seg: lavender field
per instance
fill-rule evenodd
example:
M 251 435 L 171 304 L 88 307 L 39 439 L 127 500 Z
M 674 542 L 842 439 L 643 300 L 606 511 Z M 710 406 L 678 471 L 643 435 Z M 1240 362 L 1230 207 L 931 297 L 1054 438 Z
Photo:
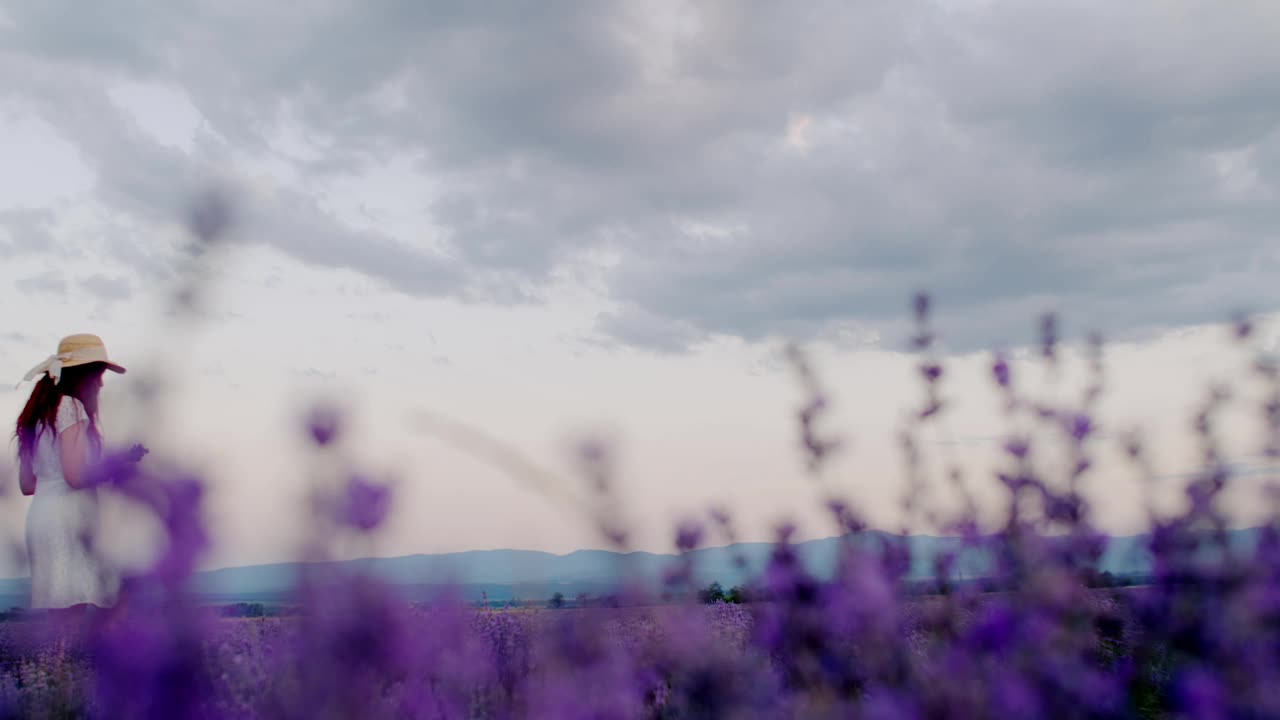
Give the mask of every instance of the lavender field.
M 323 630 L 311 624 L 314 619 L 202 619 L 200 647 L 192 647 L 187 692 L 200 692 L 201 700 L 186 710 L 197 716 L 634 717 L 839 716 L 855 708 L 833 688 L 790 695 L 764 640 L 765 627 L 784 622 L 781 607 L 729 605 L 557 611 L 473 610 L 445 603 L 416 611 L 361 606 L 364 616 L 327 616 Z M 163 704 L 165 689 L 127 671 L 112 673 L 117 680 L 133 679 L 131 695 L 107 712 L 92 687 L 93 661 L 76 628 L 26 621 L 2 626 L 7 699 L 20 716 L 76 716 L 90 708 L 110 717 L 129 707 L 143 715 L 157 714 L 164 707 L 139 704 L 144 687 Z M 946 625 L 973 644 L 993 630 L 985 625 L 1005 612 L 999 604 L 962 610 L 925 601 L 906 606 L 898 623 L 903 661 L 920 673 L 941 671 L 930 636 Z M 950 692 L 932 699 L 936 711 L 981 714 L 992 700 Z M 1125 637 L 1100 637 L 1090 650 L 1110 663 L 1125 660 Z M 1095 615 L 1123 627 L 1120 603 L 1104 594 L 1088 599 Z M 874 703 L 895 703 L 897 716 L 923 714 L 930 706 L 886 694 Z M 1043 716 L 1046 709 L 1029 696 L 1003 698 L 1011 711 Z M 151 680 L 183 679 L 177 665 Z M 821 673 L 817 666 L 790 666 L 791 673 Z M 306 636 L 309 630 L 329 635 L 319 646 Z
M 447 593 L 428 604 L 409 605 L 373 576 L 303 575 L 287 617 L 230 620 L 194 602 L 184 583 L 209 545 L 201 517 L 202 482 L 183 473 L 153 474 L 109 455 L 96 470 L 99 491 L 122 493 L 147 505 L 168 529 L 168 543 L 151 568 L 126 577 L 116 606 L 85 614 L 28 615 L 0 625 L 0 717 L 302 718 L 355 717 L 488 718 L 933 718 L 1274 717 L 1280 714 L 1280 517 L 1258 528 L 1256 544 L 1244 549 L 1230 543 L 1218 499 L 1233 478 L 1216 450 L 1215 415 L 1225 392 L 1215 388 L 1195 422 L 1203 443 L 1205 470 L 1186 484 L 1184 512 L 1150 516 L 1151 575 L 1140 587 L 1108 588 L 1096 568 L 1106 537 L 1093 527 L 1078 481 L 1088 471 L 1103 364 L 1078 407 L 1054 407 L 1039 402 L 1014 381 L 1008 361 L 997 355 L 990 366 L 992 388 L 1006 400 L 1011 426 L 1004 466 L 994 473 L 1010 501 L 1003 526 L 984 532 L 964 509 L 949 524 L 966 545 L 995 560 L 982 582 L 955 582 L 955 554 L 937 557 L 934 587 L 904 583 L 911 559 L 905 536 L 869 534 L 853 502 L 831 495 L 826 506 L 845 540 L 834 577 L 812 575 L 792 550 L 793 527 L 781 527 L 764 573 L 742 591 L 746 603 L 700 604 L 692 552 L 716 532 L 732 536 L 732 517 L 712 511 L 707 524 L 683 523 L 673 535 L 682 559 L 667 573 L 665 605 L 641 589 L 622 586 L 607 606 L 581 609 L 478 609 Z M 394 499 L 391 489 L 357 474 L 345 476 L 317 499 L 313 551 L 321 559 L 333 537 L 376 533 Z M 914 306 L 925 402 L 903 437 L 911 458 L 913 437 L 942 414 L 943 366 L 931 356 L 930 303 L 920 296 Z M 799 414 L 801 449 L 816 472 L 831 454 L 834 440 L 814 430 L 827 402 L 815 371 L 798 351 L 791 356 L 809 398 Z M 1259 359 L 1252 369 L 1267 389 L 1258 401 L 1272 453 L 1280 424 L 1280 378 L 1274 365 Z M 1024 440 L 1026 427 L 1048 426 L 1066 449 L 1070 465 L 1049 476 L 1033 461 L 1041 449 Z M 341 417 L 318 411 L 305 428 L 322 460 L 342 430 Z M 1051 364 L 1059 347 L 1052 317 L 1042 322 L 1041 355 Z M 1243 320 L 1232 329 L 1243 356 L 1250 357 L 1252 328 Z M 1140 469 L 1145 453 L 1138 437 L 1126 438 L 1124 449 Z M 627 536 L 601 518 L 602 531 L 621 549 Z M 584 455 L 589 473 L 603 450 L 592 447 Z
M 991 670 L 956 667 L 948 639 L 971 649 L 964 664 L 1008 660 L 1028 662 L 1035 649 L 1016 639 L 1009 597 L 972 597 L 956 602 L 927 597 L 877 609 L 848 604 L 845 622 L 830 625 L 832 608 L 801 611 L 782 602 L 559 610 L 478 610 L 442 599 L 438 605 L 411 609 L 387 600 L 373 585 L 364 585 L 360 598 L 348 598 L 343 608 L 296 618 L 228 619 L 194 613 L 185 620 L 199 631 L 182 642 L 161 622 L 134 620 L 126 633 L 105 623 L 86 642 L 84 625 L 36 619 L 0 625 L 9 709 L 21 717 L 116 716 L 168 716 L 173 711 L 196 717 L 840 717 L 851 713 L 877 717 L 1062 715 L 1041 702 L 1035 678 L 1007 669 L 994 687 L 952 683 L 928 693 L 856 686 L 895 671 L 940 681 L 958 671 L 975 681 Z M 1082 656 L 1052 683 L 1083 683 L 1074 690 L 1104 690 L 1108 671 L 1137 660 L 1133 592 L 1101 591 L 1079 596 L 1078 621 L 1095 623 L 1075 643 Z M 1148 696 L 1125 697 L 1122 685 L 1090 699 L 1084 716 L 1122 714 L 1126 705 L 1143 717 L 1159 708 L 1156 683 L 1168 680 L 1160 660 L 1150 660 Z M 94 654 L 112 652 L 113 666 L 108 672 Z M 108 692 L 94 683 L 111 682 L 128 693 Z M 169 696 L 176 692 L 196 695 L 185 700 Z

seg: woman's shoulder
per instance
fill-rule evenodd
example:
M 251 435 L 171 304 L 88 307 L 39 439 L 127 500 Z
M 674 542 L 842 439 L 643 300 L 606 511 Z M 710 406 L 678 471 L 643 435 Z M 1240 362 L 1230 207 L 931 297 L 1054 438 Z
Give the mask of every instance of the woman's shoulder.
M 55 423 L 55 429 L 58 434 L 79 422 L 88 420 L 88 413 L 80 400 L 68 395 L 63 395 L 58 406 Z

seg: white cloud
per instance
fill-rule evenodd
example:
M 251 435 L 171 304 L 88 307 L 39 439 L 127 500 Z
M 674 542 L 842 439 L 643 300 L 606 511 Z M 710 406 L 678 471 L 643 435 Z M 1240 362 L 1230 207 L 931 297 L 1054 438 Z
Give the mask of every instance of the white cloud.
M 811 116 L 803 114 L 797 114 L 792 117 L 788 123 L 784 140 L 787 146 L 803 152 L 808 150 L 812 144 L 809 138 L 809 131 L 813 120 Z
M 197 133 L 203 125 L 203 119 L 183 89 L 177 87 L 135 82 L 126 82 L 108 89 L 108 96 L 158 143 L 190 153 L 195 147 Z

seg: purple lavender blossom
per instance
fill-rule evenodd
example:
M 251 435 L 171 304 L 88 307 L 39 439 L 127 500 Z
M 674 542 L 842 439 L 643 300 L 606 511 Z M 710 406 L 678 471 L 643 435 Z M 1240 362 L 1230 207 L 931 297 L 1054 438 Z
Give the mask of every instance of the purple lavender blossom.
M 938 381 L 941 377 L 943 373 L 943 369 L 941 365 L 937 363 L 925 363 L 920 368 L 921 374 L 925 381 L 931 383 Z
M 340 433 L 342 422 L 341 414 L 334 407 L 327 405 L 321 405 L 312 409 L 307 420 L 307 429 L 310 436 L 317 446 L 327 446 L 334 442 Z
M 213 243 L 225 236 L 233 222 L 233 207 L 226 193 L 215 189 L 202 193 L 190 206 L 188 214 L 188 226 L 194 236 L 203 243 Z
M 384 521 L 390 509 L 391 495 L 390 488 L 385 485 L 376 484 L 359 475 L 353 475 L 347 482 L 340 510 L 339 520 L 345 524 L 360 531 L 367 532 L 374 530 Z
M 676 547 L 682 552 L 688 552 L 695 549 L 699 544 L 702 538 L 703 532 L 703 528 L 701 524 L 692 520 L 682 522 L 678 528 L 675 541 Z
M 918 293 L 913 297 L 912 306 L 915 320 L 917 324 L 922 324 L 928 321 L 931 303 L 930 296 L 925 293 Z
M 1030 449 L 1030 444 L 1027 438 L 1020 436 L 1015 436 L 1007 439 L 1004 444 L 1004 449 L 1007 454 L 1018 460 L 1022 460 L 1026 458 Z
M 1236 315 L 1232 325 L 1233 335 L 1236 340 L 1242 341 L 1246 340 L 1252 336 L 1254 331 L 1254 324 L 1248 315 L 1241 313 Z
M 1055 313 L 1044 313 L 1040 319 L 1040 350 L 1043 357 L 1049 360 L 1055 359 L 1058 340 L 1058 319 Z
M 1073 441 L 1077 443 L 1083 442 L 1094 430 L 1094 426 L 1092 420 L 1087 414 L 1081 413 L 1077 413 L 1072 416 L 1069 421 L 1069 433 Z
M 995 381 L 999 387 L 1004 388 L 1009 387 L 1011 377 L 1009 364 L 1005 353 L 997 353 L 993 361 L 992 368 L 992 374 Z

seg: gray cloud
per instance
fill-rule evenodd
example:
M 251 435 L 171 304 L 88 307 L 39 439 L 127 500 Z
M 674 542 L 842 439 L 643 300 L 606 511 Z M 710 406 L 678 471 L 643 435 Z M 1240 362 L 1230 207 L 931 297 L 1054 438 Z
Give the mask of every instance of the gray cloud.
M 190 200 L 216 181 L 218 167 L 211 159 L 188 156 L 180 150 L 154 142 L 116 108 L 99 85 L 101 69 L 85 68 L 82 73 L 62 73 L 29 57 L 0 57 L 15 60 L 11 63 L 0 62 L 0 77 L 14 94 L 34 104 L 77 145 L 97 175 L 99 197 L 113 208 L 158 228 L 169 228 L 185 214 Z M 458 268 L 438 256 L 415 251 L 377 232 L 350 230 L 320 208 L 316 201 L 300 192 L 286 189 L 265 200 L 244 192 L 237 196 L 243 231 L 231 233 L 232 241 L 270 244 L 303 261 L 321 266 L 350 268 L 384 280 L 397 289 L 420 294 L 449 294 L 462 286 Z M 141 248 L 131 236 L 118 234 L 109 238 L 108 249 L 120 260 L 151 275 L 164 275 L 179 258 L 173 253 L 157 267 L 158 256 Z
M 47 209 L 37 209 L 23 208 L 17 209 L 0 210 L 0 258 L 10 258 L 23 254 L 36 253 L 50 249 L 54 244 L 51 228 L 53 221 L 53 213 Z
M 83 278 L 79 281 L 80 287 L 101 300 L 108 301 L 126 300 L 132 296 L 133 288 L 131 283 L 127 279 L 109 277 L 102 274 L 96 274 Z
M 67 285 L 64 274 L 58 270 L 48 270 L 42 273 L 17 280 L 15 284 L 18 290 L 30 294 L 49 294 L 65 296 L 67 292 Z
M 607 291 L 622 310 L 599 317 L 598 332 L 613 341 L 675 352 L 716 333 L 755 338 L 857 330 L 897 345 L 911 292 L 928 288 L 937 294 L 947 336 L 955 349 L 1026 341 L 1040 310 L 1064 310 L 1068 328 L 1096 327 L 1113 334 L 1224 318 L 1231 310 L 1280 308 L 1280 245 L 1271 238 L 1280 216 L 1280 50 L 1280 12 L 1268 4 L 1084 2 L 1067 6 L 999 0 L 973 8 L 915 0 L 786 4 L 723 1 L 658 8 L 649 4 L 547 2 L 534 12 L 517 3 L 335 3 L 316 13 L 233 12 L 202 2 L 129 13 L 60 12 L 58 3 L 17 3 L 8 11 L 15 27 L 0 36 L 0 86 L 37 103 L 98 171 L 102 198 L 122 211 L 162 223 L 219 152 L 269 153 L 284 120 L 326 148 L 318 157 L 296 161 L 304 173 L 350 172 L 394 157 L 413 158 L 442 190 L 428 205 L 444 251 L 427 251 L 381 234 L 344 227 L 300 189 L 287 190 L 248 209 L 243 241 L 269 243 L 306 262 L 361 271 L 407 293 L 504 302 L 534 301 L 555 271 L 602 250 L 619 261 L 603 270 Z M 103 78 L 154 80 L 184 87 L 212 131 L 193 157 L 155 143 L 119 115 L 97 88 Z
M 597 326 L 606 336 L 626 345 L 652 348 L 667 352 L 677 353 L 706 338 L 706 333 L 685 322 L 674 320 L 667 316 L 653 314 L 642 308 L 633 305 L 616 312 L 603 313 L 597 317 Z
M 35 343 L 35 336 L 20 332 L 10 331 L 0 333 L 0 356 L 5 358 L 14 357 L 20 354 L 13 352 L 16 349 L 20 349 L 25 353 L 26 349 Z

